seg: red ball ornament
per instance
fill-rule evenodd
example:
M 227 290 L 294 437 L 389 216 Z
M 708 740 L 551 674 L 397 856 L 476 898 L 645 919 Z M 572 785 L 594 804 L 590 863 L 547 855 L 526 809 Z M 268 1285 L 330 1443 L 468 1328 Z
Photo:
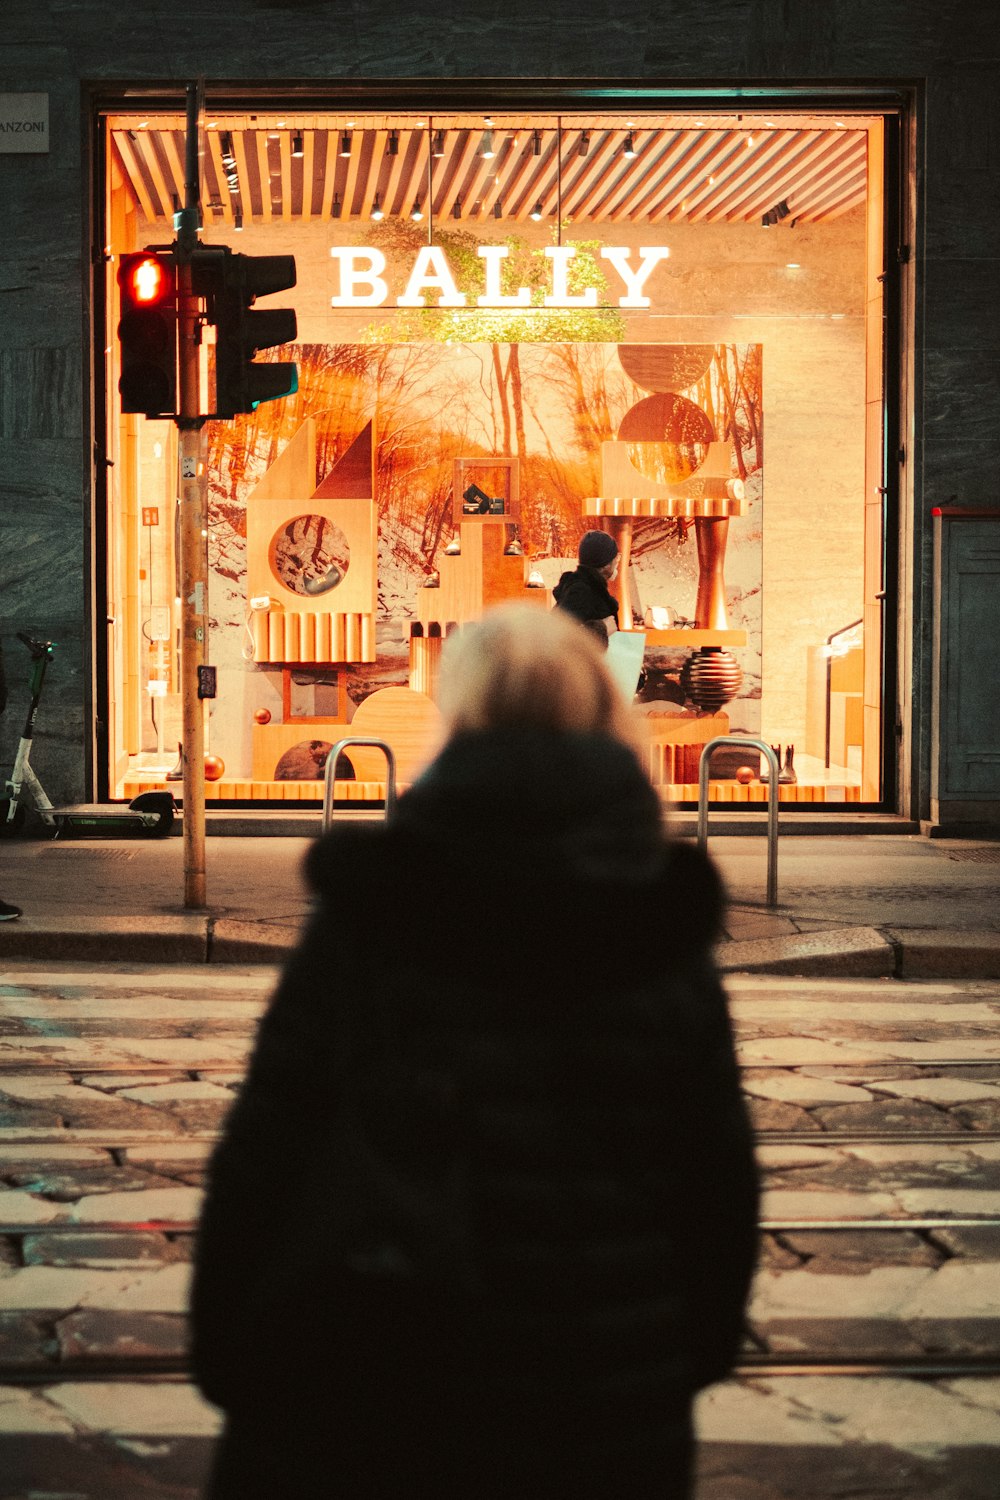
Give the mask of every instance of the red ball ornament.
M 209 781 L 215 781 L 219 779 L 224 775 L 225 765 L 221 757 L 214 755 L 206 755 L 204 763 L 205 778 Z
M 736 779 L 741 784 L 746 785 L 756 780 L 755 773 L 751 767 L 747 766 L 740 766 L 736 772 Z
M 269 709 L 265 708 L 259 708 L 254 711 L 253 716 L 254 721 L 260 725 L 264 725 L 270 722 L 271 718 L 271 713 Z

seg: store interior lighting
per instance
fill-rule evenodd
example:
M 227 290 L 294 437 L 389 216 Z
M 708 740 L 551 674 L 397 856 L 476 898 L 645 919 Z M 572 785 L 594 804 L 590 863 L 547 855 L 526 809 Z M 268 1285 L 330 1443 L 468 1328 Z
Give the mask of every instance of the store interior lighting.
M 783 200 L 763 214 L 761 221 L 762 227 L 774 227 L 790 215 L 791 211 L 787 202 Z
M 537 201 L 531 212 L 530 216 L 533 221 L 537 222 L 541 220 L 543 216 L 543 206 L 541 201 Z
M 399 138 L 397 130 L 391 130 L 389 136 L 387 147 L 387 153 L 390 157 L 398 155 Z
M 441 130 L 434 132 L 432 150 L 432 155 L 439 158 L 444 156 L 445 152 L 445 147 L 444 132 Z
M 330 215 L 332 219 L 340 219 L 342 207 L 337 193 L 335 193 L 330 211 Z
M 622 154 L 625 158 L 630 159 L 634 158 L 637 154 L 635 148 L 633 135 L 631 131 L 626 134 L 622 150 Z
M 292 142 L 291 155 L 294 157 L 300 158 L 304 156 L 304 146 L 303 137 L 301 132 L 295 132 Z
M 384 217 L 384 213 L 380 203 L 380 197 L 378 192 L 375 193 L 370 216 L 372 220 L 379 221 Z
M 422 207 L 419 199 L 414 201 L 410 216 L 412 221 L 419 222 L 424 218 Z
M 339 153 L 341 157 L 349 158 L 351 154 L 352 140 L 350 131 L 345 130 L 341 136 L 340 152 Z
M 584 129 L 581 133 L 578 149 L 578 154 L 582 157 L 586 157 L 589 151 L 590 139 L 590 132 Z

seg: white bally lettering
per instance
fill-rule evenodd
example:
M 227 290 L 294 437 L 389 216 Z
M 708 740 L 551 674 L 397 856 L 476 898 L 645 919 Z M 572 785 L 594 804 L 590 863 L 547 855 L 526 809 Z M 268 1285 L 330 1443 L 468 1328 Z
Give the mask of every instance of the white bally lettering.
M 339 266 L 339 291 L 331 297 L 332 307 L 355 308 L 380 306 L 388 302 L 390 290 L 384 275 L 387 264 L 385 254 L 375 249 L 331 247 L 331 255 Z M 404 291 L 395 299 L 398 307 L 417 307 L 425 305 L 425 294 L 437 292 L 437 307 L 465 307 L 468 299 L 458 288 L 443 248 L 431 245 L 418 249 Z M 602 247 L 600 256 L 611 265 L 624 283 L 625 294 L 617 298 L 617 305 L 624 308 L 648 308 L 651 300 L 643 291 L 653 269 L 670 255 L 668 246 L 640 247 L 638 266 L 631 266 L 632 251 L 625 247 Z M 548 246 L 543 252 L 552 265 L 551 291 L 544 298 L 545 308 L 597 307 L 597 289 L 591 286 L 576 294 L 569 291 L 570 269 L 577 250 L 572 246 Z M 530 289 L 522 286 L 512 293 L 501 292 L 502 263 L 509 253 L 505 245 L 480 245 L 477 252 L 485 264 L 485 292 L 476 298 L 477 305 L 486 308 L 529 307 L 531 299 Z

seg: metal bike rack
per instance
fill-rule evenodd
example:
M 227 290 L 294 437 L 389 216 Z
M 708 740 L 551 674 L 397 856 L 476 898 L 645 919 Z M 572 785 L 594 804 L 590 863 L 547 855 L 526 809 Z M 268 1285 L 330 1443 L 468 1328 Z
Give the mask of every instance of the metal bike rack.
M 706 849 L 708 833 L 708 786 L 711 755 L 719 745 L 740 746 L 756 749 L 766 756 L 769 767 L 767 879 L 767 906 L 777 906 L 778 805 L 779 801 L 778 786 L 779 768 L 777 756 L 772 747 L 761 740 L 751 737 L 727 735 L 713 738 L 704 745 L 699 762 L 698 843 L 700 849 Z
M 329 831 L 333 816 L 334 786 L 336 778 L 336 766 L 340 753 L 351 746 L 367 746 L 383 751 L 387 765 L 385 804 L 385 819 L 389 819 L 394 812 L 396 801 L 396 765 L 394 752 L 388 743 L 378 738 L 359 736 L 352 736 L 338 740 L 332 747 L 327 757 L 324 779 L 324 799 L 322 825 L 322 833 Z

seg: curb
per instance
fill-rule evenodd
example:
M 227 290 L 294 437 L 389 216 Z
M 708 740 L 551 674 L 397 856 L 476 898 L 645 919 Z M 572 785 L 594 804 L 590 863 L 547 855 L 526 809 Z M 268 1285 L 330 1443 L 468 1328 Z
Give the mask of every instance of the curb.
M 307 918 L 299 915 L 280 922 L 198 913 L 161 913 L 90 919 L 62 915 L 56 920 L 29 918 L 0 926 L 0 959 L 58 962 L 172 964 L 281 964 L 294 949 Z M 723 940 L 715 950 L 716 961 L 722 973 L 768 974 L 805 977 L 970 980 L 1000 980 L 1000 933 L 982 930 L 959 932 L 943 929 L 879 929 L 864 927 L 844 927 L 743 940 Z
M 729 942 L 717 950 L 716 957 L 723 973 L 768 973 L 786 975 L 871 978 L 892 977 L 896 972 L 896 950 L 893 944 L 876 929 L 854 927 L 807 933 L 797 933 L 768 938 Z

